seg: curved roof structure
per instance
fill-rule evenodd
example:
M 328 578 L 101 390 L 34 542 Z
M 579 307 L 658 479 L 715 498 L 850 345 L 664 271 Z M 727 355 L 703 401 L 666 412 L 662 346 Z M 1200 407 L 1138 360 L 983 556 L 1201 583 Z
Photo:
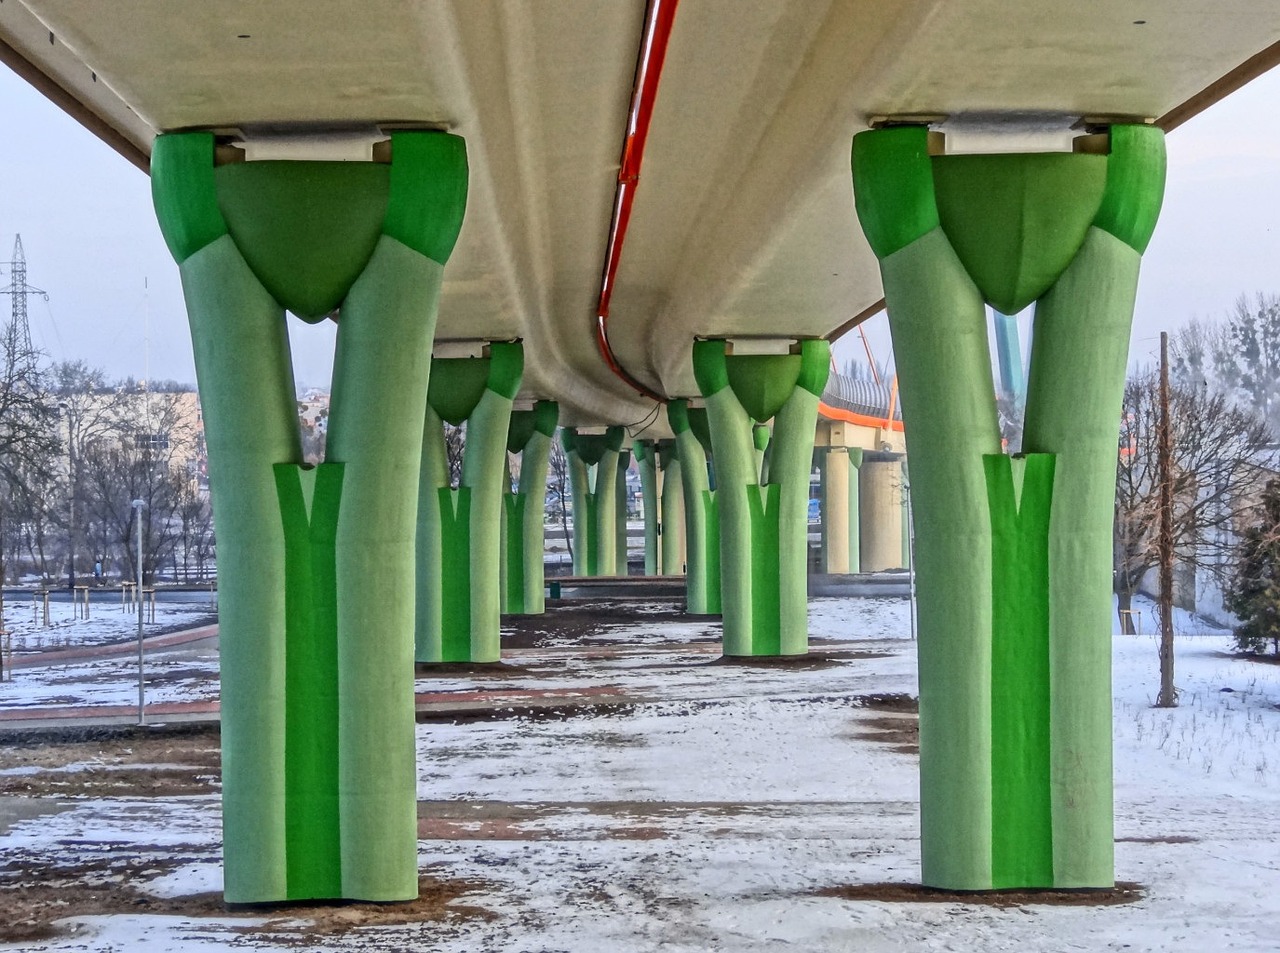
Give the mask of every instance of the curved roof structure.
M 358 156 L 390 123 L 445 127 L 467 138 L 473 180 L 466 223 L 447 272 L 437 338 L 524 338 L 527 352 L 526 393 L 561 400 L 564 423 L 629 423 L 651 417 L 654 405 L 611 371 L 597 347 L 597 312 L 638 63 L 661 68 L 627 232 L 611 288 L 609 339 L 618 363 L 644 387 L 666 397 L 695 393 L 688 353 L 694 336 L 825 336 L 873 308 L 881 297 L 877 267 L 855 220 L 848 162 L 851 137 L 881 117 L 924 117 L 946 131 L 951 151 L 1065 148 L 1083 119 L 1150 119 L 1170 128 L 1272 65 L 1280 52 L 1280 15 L 1268 0 L 1025 0 L 806 0 L 805 4 L 733 0 L 617 0 L 368 0 L 356 5 L 328 0 L 204 0 L 196 5 L 147 0 L 88 4 L 74 0 L 9 0 L 0 4 L 0 57 L 143 169 L 156 133 L 193 127 L 222 130 L 265 155 Z M 650 41 L 659 6 L 670 21 L 663 59 Z

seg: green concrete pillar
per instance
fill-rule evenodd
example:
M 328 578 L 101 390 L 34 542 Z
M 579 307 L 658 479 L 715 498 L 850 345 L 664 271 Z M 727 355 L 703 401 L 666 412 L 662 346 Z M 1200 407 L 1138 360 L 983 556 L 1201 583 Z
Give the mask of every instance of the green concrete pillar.
M 516 491 L 504 493 L 505 519 L 502 584 L 504 595 L 504 611 L 513 614 L 542 614 L 545 610 L 545 503 L 550 454 L 558 417 L 558 403 L 551 401 L 537 401 L 532 410 L 512 411 L 507 443 L 507 452 L 521 455 L 519 482 Z
M 506 453 L 512 406 L 522 378 L 524 352 L 519 342 L 492 342 L 482 357 L 433 359 L 422 445 L 416 545 L 417 556 L 416 659 L 419 663 L 462 662 L 488 663 L 500 661 L 500 616 L 503 604 L 501 582 L 504 498 L 509 479 Z M 451 485 L 446 455 L 443 423 L 467 427 L 459 486 Z
M 162 233 L 179 266 L 188 310 L 209 454 L 209 474 L 219 547 L 225 897 L 234 903 L 346 898 L 381 901 L 414 899 L 418 893 L 413 677 L 413 547 L 419 454 L 440 279 L 461 225 L 468 184 L 463 140 L 443 133 L 399 132 L 392 134 L 392 162 L 242 162 L 215 167 L 214 135 L 196 131 L 158 137 L 151 164 L 153 196 Z M 326 461 L 314 469 L 303 465 L 284 311 L 314 323 L 340 309 Z
M 715 615 L 721 612 L 720 545 L 719 511 L 716 492 L 710 488 L 707 449 L 710 439 L 706 408 L 690 408 L 687 400 L 677 399 L 667 404 L 668 420 L 675 437 L 681 477 L 685 524 L 686 564 L 686 611 L 691 614 Z
M 645 576 L 659 575 L 660 558 L 659 543 L 661 525 L 659 508 L 661 472 L 658 459 L 657 442 L 650 440 L 636 440 L 633 444 L 633 451 L 639 470 L 641 480 L 645 551 Z
M 911 565 L 911 523 L 910 504 L 908 488 L 907 462 L 904 457 L 899 464 L 898 474 L 900 522 L 900 547 L 899 558 L 901 567 L 905 568 Z
M 625 576 L 629 574 L 628 544 L 628 528 L 629 504 L 627 485 L 627 475 L 631 460 L 630 450 L 620 450 L 617 463 L 615 501 L 616 516 L 614 521 L 615 543 L 614 551 L 615 557 L 614 575 Z
M 881 262 L 910 454 L 919 616 L 922 854 L 924 883 L 941 888 L 1108 887 L 1113 883 L 1110 680 L 1110 562 L 1116 431 L 1138 266 L 1158 215 L 1164 180 L 1164 136 L 1154 126 L 1116 125 L 1105 135 L 1085 137 L 1078 153 L 944 156 L 923 127 L 898 127 L 859 134 L 853 148 L 855 199 L 864 231 Z M 1001 453 L 984 304 L 1010 315 L 1037 304 L 1023 452 L 1012 457 Z
M 604 434 L 581 434 L 574 428 L 561 428 L 561 439 L 568 460 L 573 500 L 574 574 L 580 576 L 605 576 L 617 574 L 617 512 L 619 457 L 625 434 L 624 427 L 610 427 Z
M 706 402 L 713 452 L 720 523 L 721 588 L 725 654 L 732 656 L 768 656 L 807 653 L 808 502 L 811 464 L 819 398 L 829 371 L 829 344 L 822 340 L 802 340 L 796 354 L 731 356 L 724 340 L 695 341 L 693 352 L 694 375 Z M 767 481 L 762 482 L 753 422 L 774 420 Z
M 661 552 L 660 573 L 667 575 L 679 575 L 685 572 L 686 549 L 685 538 L 685 514 L 682 471 L 680 458 L 674 440 L 661 440 L 657 445 L 661 492 L 660 529 Z

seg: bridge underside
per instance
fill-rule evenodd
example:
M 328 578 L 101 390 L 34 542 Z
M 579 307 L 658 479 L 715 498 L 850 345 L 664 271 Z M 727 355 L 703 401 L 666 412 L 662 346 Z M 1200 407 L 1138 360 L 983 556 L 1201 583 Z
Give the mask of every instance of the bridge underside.
M 806 652 L 807 505 L 816 428 L 827 487 L 826 569 L 902 565 L 911 503 L 919 555 L 922 867 L 927 885 L 955 889 L 1108 887 L 1113 879 L 1110 766 L 1109 523 L 1119 397 L 1139 263 L 1161 207 L 1165 132 L 1271 65 L 1280 54 L 1280 22 L 1270 2 L 1050 0 L 837 0 L 791 3 L 560 0 L 348 3 L 11 0 L 0 4 L 0 56 L 151 176 L 161 227 L 183 277 L 207 428 L 222 574 L 225 857 L 228 900 L 407 899 L 417 893 L 412 663 L 495 662 L 502 605 L 539 612 L 540 506 L 556 420 L 572 477 L 581 572 L 625 572 L 625 537 L 617 521 L 623 465 L 633 451 L 647 474 L 649 511 L 662 499 L 684 518 L 682 546 L 651 545 L 647 563 L 687 561 L 690 612 L 723 613 L 726 655 L 786 655 Z M 910 467 L 905 466 L 894 406 L 846 407 L 828 380 L 830 339 L 875 310 L 884 296 L 891 320 Z M 317 469 L 302 465 L 284 311 L 339 324 L 327 458 Z M 1037 304 L 1023 447 L 1001 446 L 986 333 L 986 307 L 1010 314 Z M 468 423 L 461 477 L 450 477 L 442 427 Z M 507 451 L 524 455 L 519 487 L 511 485 Z
M 878 117 L 929 117 L 947 132 L 952 151 L 1065 148 L 1081 117 L 1179 120 L 1222 92 L 1213 85 L 1245 64 L 1245 73 L 1268 66 L 1267 48 L 1280 39 L 1280 23 L 1269 3 L 1139 3 L 976 0 L 778 4 L 701 0 L 680 6 L 673 24 L 609 314 L 609 336 L 621 367 L 663 396 L 696 396 L 688 348 L 694 335 L 828 335 L 882 298 L 876 262 L 857 227 L 848 177 L 849 139 Z M 524 392 L 560 401 L 562 422 L 572 425 L 639 421 L 653 408 L 601 362 L 595 332 L 603 265 L 646 12 L 645 4 L 563 0 L 515 3 L 281 2 L 258 6 L 227 0 L 180 6 L 161 0 L 89 5 L 73 0 L 12 0 L 0 7 L 4 57 L 67 102 L 88 125 L 143 167 L 158 132 L 207 127 L 245 141 L 257 156 L 359 156 L 380 127 L 405 124 L 447 129 L 466 139 L 472 176 L 466 220 L 442 287 L 438 338 L 524 339 L 527 359 Z

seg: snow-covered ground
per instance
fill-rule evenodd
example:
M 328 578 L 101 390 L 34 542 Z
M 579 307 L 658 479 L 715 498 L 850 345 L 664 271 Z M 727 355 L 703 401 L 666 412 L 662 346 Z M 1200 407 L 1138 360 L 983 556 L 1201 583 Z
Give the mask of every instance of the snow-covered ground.
M 1171 711 L 1150 708 L 1159 680 L 1154 636 L 1116 636 L 1114 657 L 1117 877 L 1145 890 L 1137 903 L 1107 907 L 1034 905 L 1008 909 L 954 902 L 849 901 L 819 893 L 840 885 L 919 881 L 916 758 L 909 743 L 910 714 L 877 703 L 876 696 L 915 695 L 915 667 L 907 604 L 899 599 L 830 599 L 811 602 L 811 630 L 826 661 L 809 668 L 720 665 L 705 643 L 680 643 L 706 629 L 702 622 L 655 629 L 641 609 L 627 625 L 635 640 L 596 639 L 591 653 L 561 643 L 511 654 L 517 674 L 421 679 L 418 690 L 442 692 L 539 687 L 616 689 L 630 704 L 554 717 L 498 717 L 418 726 L 421 866 L 426 874 L 473 883 L 463 902 L 492 915 L 308 938 L 308 948 L 341 950 L 520 951 L 818 951 L 987 950 L 1274 951 L 1280 946 L 1280 666 L 1235 659 L 1228 635 L 1180 615 L 1176 678 L 1182 706 Z M 75 800 L 64 811 L 0 826 L 0 852 L 61 864 L 87 853 L 141 851 L 166 861 L 145 888 L 168 898 L 218 889 L 218 802 L 212 795 L 181 798 Z M 28 944 L 30 951 L 199 950 L 231 945 L 266 950 L 297 948 L 297 938 L 255 933 L 250 920 L 123 916 L 89 918 L 77 936 Z
M 136 636 L 137 626 L 136 602 L 126 605 L 120 601 L 118 590 L 97 590 L 90 604 L 88 618 L 83 617 L 83 606 L 74 607 L 69 601 L 49 600 L 49 626 L 43 625 L 43 607 L 40 597 L 7 595 L 3 609 L 3 628 L 10 633 L 11 650 L 16 657 L 46 651 L 100 645 L 130 640 Z M 154 622 L 150 620 L 149 609 L 144 615 L 144 635 L 201 623 L 216 610 L 211 594 L 189 593 L 189 601 L 156 601 Z
M 79 618 L 69 602 L 50 602 L 51 627 L 44 627 L 38 613 L 34 620 L 31 605 L 9 598 L 4 607 L 5 624 L 11 633 L 13 654 L 19 665 L 6 671 L 0 685 L 0 710 L 62 706 L 110 706 L 137 703 L 137 656 L 131 651 L 137 636 L 136 605 L 124 612 L 117 601 L 91 603 L 89 619 Z M 145 662 L 148 703 L 217 699 L 217 644 L 206 643 L 195 647 L 178 647 L 161 654 L 148 652 Z M 144 638 L 215 622 L 214 608 L 208 595 L 191 592 L 189 601 L 157 601 L 153 623 L 149 614 L 144 617 Z M 119 646 L 120 652 L 109 651 L 109 646 Z M 77 650 L 88 650 L 78 657 Z

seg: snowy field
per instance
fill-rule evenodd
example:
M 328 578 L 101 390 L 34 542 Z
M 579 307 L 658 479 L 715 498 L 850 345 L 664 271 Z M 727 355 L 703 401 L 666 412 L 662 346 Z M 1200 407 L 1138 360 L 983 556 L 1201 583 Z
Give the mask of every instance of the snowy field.
M 806 667 L 718 665 L 707 622 L 653 623 L 671 606 L 636 604 L 631 619 L 576 646 L 557 640 L 508 653 L 509 674 L 420 678 L 418 690 L 446 694 L 534 687 L 570 692 L 606 688 L 628 703 L 541 716 L 504 715 L 418 725 L 421 868 L 425 877 L 462 885 L 446 916 L 420 922 L 307 932 L 307 924 L 279 911 L 249 917 L 211 910 L 206 893 L 218 890 L 219 808 L 216 795 L 40 800 L 0 814 L 0 873 L 15 866 L 120 880 L 173 906 L 167 915 L 80 916 L 75 933 L 14 948 L 51 951 L 270 950 L 587 951 L 968 951 L 1273 951 L 1280 947 L 1280 666 L 1235 659 L 1228 636 L 1180 615 L 1177 654 L 1179 709 L 1150 708 L 1159 681 L 1154 636 L 1115 637 L 1116 878 L 1141 885 L 1142 899 L 1114 907 L 853 901 L 823 894 L 841 886 L 918 881 L 917 763 L 908 697 L 917 693 L 908 608 L 900 599 L 828 599 L 810 603 L 816 662 Z M 91 695 L 71 683 L 59 686 L 72 698 L 110 699 L 112 676 L 100 670 Z M 120 661 L 118 703 L 129 704 L 137 670 Z M 217 693 L 212 676 L 191 680 L 194 695 Z M 0 685 L 0 710 L 10 705 L 13 682 Z
M 104 706 L 137 704 L 136 604 L 123 610 L 115 592 L 104 601 L 92 601 L 88 619 L 80 617 L 70 602 L 50 602 L 50 627 L 43 626 L 42 611 L 33 611 L 31 600 L 7 599 L 3 613 L 16 666 L 4 672 L 5 680 L 0 682 L 0 711 L 61 706 Z M 146 656 L 147 703 L 217 699 L 217 643 L 207 643 Z M 208 593 L 183 593 L 191 601 L 157 601 L 154 619 L 144 614 L 143 639 L 216 622 L 216 610 Z
M 88 612 L 88 618 L 82 618 L 83 606 L 75 607 L 68 601 L 49 600 L 49 626 L 43 625 L 43 606 L 41 601 L 28 595 L 14 596 L 11 592 L 6 595 L 3 611 L 3 628 L 10 633 L 10 646 L 14 655 L 19 657 L 45 651 L 110 644 L 135 639 L 137 629 L 136 603 L 123 604 L 118 590 L 95 590 Z M 189 601 L 157 601 L 154 624 L 144 612 L 144 631 L 146 635 L 201 624 L 216 610 L 211 593 L 188 593 Z M 65 590 L 58 594 L 65 600 Z

